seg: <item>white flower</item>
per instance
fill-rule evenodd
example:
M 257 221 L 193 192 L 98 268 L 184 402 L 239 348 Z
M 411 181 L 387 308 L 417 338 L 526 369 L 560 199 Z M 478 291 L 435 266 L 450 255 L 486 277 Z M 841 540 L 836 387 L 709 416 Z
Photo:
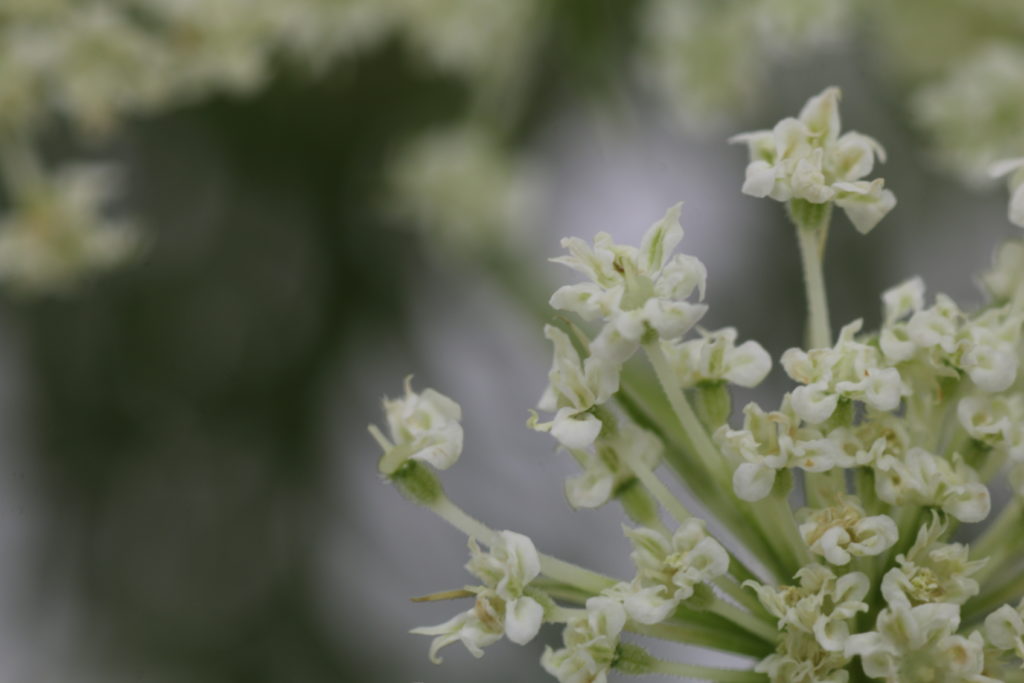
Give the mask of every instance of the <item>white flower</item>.
M 969 321 L 961 332 L 963 352 L 958 366 L 966 371 L 977 387 L 987 392 L 1000 392 L 1010 387 L 1016 378 L 1019 362 L 1019 345 L 1024 315 L 1013 311 L 1010 306 L 986 310 Z
M 869 676 L 883 679 L 888 683 L 927 683 L 935 681 L 950 683 L 1000 683 L 982 674 L 984 666 L 983 640 L 977 632 L 968 637 L 955 635 L 960 623 L 959 606 L 951 604 L 935 603 L 915 607 L 901 606 L 884 609 L 878 616 L 875 631 L 854 635 L 848 639 L 845 650 L 847 656 L 860 656 L 865 673 Z
M 627 463 L 640 462 L 646 467 L 654 468 L 662 454 L 662 443 L 656 436 L 627 420 L 619 419 L 617 428 L 611 436 L 598 438 L 590 450 L 571 449 L 572 453 L 583 469 L 583 473 L 567 478 L 565 489 L 567 499 L 572 506 L 578 508 L 595 508 L 607 502 L 614 492 L 635 476 Z
M 824 650 L 813 635 L 796 629 L 787 629 L 783 634 L 775 653 L 765 658 L 755 667 L 755 671 L 767 674 L 771 683 L 847 683 L 850 677 L 846 667 L 851 660 L 842 653 Z
M 562 240 L 562 246 L 569 250 L 570 255 L 551 259 L 585 274 L 591 281 L 562 287 L 550 298 L 550 305 L 555 309 L 575 312 L 585 320 L 604 320 L 604 328 L 591 345 L 591 355 L 620 364 L 634 352 L 644 336 L 650 332 L 663 339 L 677 338 L 693 327 L 706 310 L 707 306 L 684 301 L 696 290 L 702 298 L 706 279 L 706 270 L 701 262 L 692 256 L 671 253 L 684 235 L 678 221 L 681 204 L 676 204 L 647 231 L 639 248 L 615 244 L 606 232 L 595 236 L 593 249 L 577 237 Z
M 812 635 L 823 650 L 830 652 L 842 652 L 849 634 L 851 620 L 857 613 L 868 610 L 868 605 L 863 602 L 870 586 L 869 578 L 861 572 L 851 572 L 838 577 L 828 568 L 817 564 L 811 564 L 800 569 L 796 575 L 800 586 L 788 586 L 776 589 L 747 580 L 743 585 L 754 589 L 760 601 L 769 612 L 778 619 L 778 628 L 787 632 L 797 631 Z
M 890 606 L 911 606 L 928 603 L 941 603 L 962 604 L 979 592 L 979 583 L 970 577 L 984 566 L 985 561 L 969 561 L 969 547 L 958 543 L 944 543 L 939 541 L 948 528 L 948 524 L 942 521 L 935 512 L 931 522 L 920 529 L 913 545 L 906 554 L 899 554 L 896 559 L 898 566 L 891 569 L 884 575 L 881 586 L 882 595 Z
M 910 314 L 915 313 L 924 307 L 924 295 L 925 289 L 923 280 L 919 277 L 914 277 L 882 293 L 884 321 L 888 325 Z
M 621 604 L 615 599 L 603 596 L 588 598 L 586 605 L 586 615 L 570 620 L 563 632 L 564 648 L 558 650 L 546 649 L 541 659 L 542 668 L 558 679 L 559 683 L 606 683 L 608 671 L 614 662 L 619 642 L 619 636 L 626 622 L 626 614 Z
M 397 0 L 402 28 L 406 37 L 423 61 L 445 71 L 460 75 L 483 84 L 514 69 L 522 68 L 530 63 L 529 56 L 536 30 L 537 3 L 530 0 L 511 2 L 500 0 Z M 389 4 L 378 0 L 371 0 L 375 4 Z
M 898 540 L 898 531 L 895 523 L 888 515 L 867 516 L 858 499 L 851 496 L 840 495 L 839 503 L 832 507 L 814 510 L 805 509 L 798 514 L 800 534 L 812 552 L 823 556 L 831 564 L 841 566 L 848 564 L 853 556 L 876 556 L 888 549 Z
M 938 354 L 940 351 L 950 357 L 958 349 L 958 335 L 963 322 L 964 316 L 954 301 L 944 294 L 938 294 L 932 307 L 915 311 L 907 322 L 907 336 L 918 348 Z
M 529 426 L 541 431 L 549 431 L 561 444 L 572 449 L 583 449 L 593 443 L 602 429 L 601 421 L 590 412 L 593 407 L 605 403 L 618 389 L 618 372 L 612 365 L 592 353 L 585 361 L 581 360 L 568 336 L 558 328 L 547 324 L 544 329 L 545 337 L 552 342 L 554 349 L 553 363 L 548 376 L 549 383 L 537 406 L 542 410 L 555 413 L 553 420 L 546 423 L 539 423 L 532 418 Z
M 844 209 L 857 230 L 866 234 L 896 205 L 896 199 L 892 192 L 884 188 L 884 180 L 867 181 L 862 179 L 871 173 L 876 159 L 885 161 L 884 151 L 877 141 L 860 133 L 848 132 L 840 136 L 840 122 L 838 108 L 839 88 L 831 87 L 809 100 L 796 118 L 784 118 L 771 131 L 765 130 L 736 135 L 729 141 L 747 143 L 752 161 L 747 167 L 743 193 L 757 197 L 770 197 L 778 201 L 801 200 L 816 204 L 832 202 Z
M 118 187 L 118 172 L 110 165 L 82 163 L 65 166 L 52 177 L 48 177 L 35 193 L 20 200 L 11 213 L 0 219 L 0 279 L 9 283 L 15 288 L 31 293 L 59 292 L 70 288 L 91 273 L 107 270 L 125 261 L 138 251 L 139 243 L 133 226 L 106 216 L 106 210 Z
M 689 388 L 703 382 L 717 382 L 722 381 L 745 387 L 753 387 L 761 383 L 771 368 L 771 358 L 765 349 L 755 341 L 747 341 L 740 345 L 736 345 L 737 332 L 735 328 L 729 327 L 712 332 L 700 329 L 701 338 L 684 342 L 679 340 L 662 340 L 662 349 L 669 363 L 675 372 L 681 386 Z
M 858 400 L 878 411 L 890 411 L 897 408 L 903 396 L 909 394 L 909 387 L 903 382 L 898 370 L 887 366 L 882 355 L 876 347 L 856 341 L 854 337 L 861 328 L 863 321 L 859 319 L 843 327 L 834 348 L 804 350 L 793 347 L 784 353 L 780 361 L 790 378 L 805 385 L 794 390 L 792 394 L 793 408 L 802 419 L 813 424 L 820 423 L 831 417 L 841 399 Z
M 978 481 L 977 473 L 965 463 L 957 453 L 950 462 L 919 447 L 913 447 L 901 459 L 893 456 L 883 456 L 874 463 L 876 492 L 883 501 L 896 505 L 908 504 L 939 507 L 963 522 L 979 522 L 987 517 L 991 507 L 990 495 L 986 486 Z
M 681 602 L 693 596 L 697 584 L 711 581 L 727 572 L 730 560 L 726 551 L 715 539 L 707 535 L 703 520 L 689 518 L 682 523 L 670 539 L 656 530 L 645 528 L 623 528 L 635 547 L 631 556 L 638 572 L 630 590 L 623 594 L 623 605 L 629 617 L 641 623 L 656 623 L 665 619 Z
M 438 626 L 413 628 L 410 633 L 421 635 L 436 636 L 430 646 L 429 657 L 436 665 L 444 661 L 437 655 L 438 651 L 450 644 L 461 641 L 472 655 L 479 658 L 483 656 L 483 648 L 499 640 L 504 632 L 501 615 L 494 603 L 494 595 L 488 592 L 483 592 L 477 595 L 474 608 L 459 614 Z
M 989 643 L 1000 650 L 1011 651 L 1019 658 L 1024 659 L 1024 601 L 1020 601 L 1015 609 L 1009 605 L 1004 605 L 987 616 L 984 625 L 985 635 Z
M 995 177 L 1009 176 L 1008 183 L 1011 195 L 1008 211 L 1009 220 L 1019 226 L 1024 227 L 1024 157 L 1000 161 L 990 166 L 990 174 Z
M 390 441 L 374 424 L 369 427 L 371 433 L 384 450 L 379 467 L 382 474 L 390 476 L 410 459 L 428 463 L 440 471 L 449 468 L 457 461 L 462 451 L 463 431 L 460 423 L 461 411 L 459 405 L 447 397 L 429 388 L 420 394 L 412 392 L 411 377 L 406 379 L 404 398 L 391 400 L 385 399 L 383 404 L 390 434 Z
M 430 132 L 417 139 L 402 151 L 390 171 L 392 208 L 398 216 L 425 232 L 427 246 L 440 246 L 442 254 L 447 250 L 467 252 L 514 245 L 535 222 L 533 213 L 539 192 L 529 166 L 500 147 L 495 139 L 479 127 L 465 125 Z
M 883 322 L 879 338 L 879 346 L 887 360 L 894 363 L 906 361 L 913 357 L 917 350 L 917 345 L 910 338 L 906 318 L 924 309 L 924 283 L 920 277 L 916 277 L 885 291 L 882 296 L 883 304 Z
M 483 656 L 482 648 L 499 640 L 503 634 L 516 644 L 526 644 L 538 634 L 543 618 L 543 608 L 535 599 L 524 594 L 525 587 L 541 573 L 539 556 L 531 540 L 526 536 L 510 531 L 500 531 L 489 553 L 482 552 L 476 542 L 470 538 L 471 559 L 466 566 L 467 570 L 482 581 L 484 585 L 470 589 L 477 595 L 474 607 L 437 626 L 416 628 L 410 633 L 435 636 L 430 648 L 430 659 L 436 663 L 442 662 L 436 652 L 448 645 L 460 640 L 475 657 Z
M 961 53 L 914 94 L 910 102 L 912 114 L 934 142 L 938 159 L 968 182 L 980 184 L 986 181 L 987 171 L 997 159 L 1021 152 L 1021 114 L 1024 110 L 1024 50 L 1017 40 L 997 40 L 994 36 L 972 44 L 974 48 Z
M 716 438 L 726 454 L 741 461 L 733 474 L 733 488 L 739 498 L 749 501 L 758 501 L 769 494 L 779 470 L 797 467 L 812 472 L 823 472 L 838 466 L 848 466 L 849 458 L 843 449 L 842 433 L 826 435 L 811 427 L 802 427 L 787 394 L 780 410 L 766 413 L 753 402 L 744 407 L 744 422 L 742 430 L 734 430 L 724 426 L 716 432 Z
M 482 552 L 474 541 L 470 539 L 471 559 L 465 568 L 476 576 L 504 602 L 504 629 L 509 639 L 518 644 L 529 642 L 537 633 L 541 625 L 543 610 L 540 604 L 532 598 L 524 595 L 524 588 L 540 574 L 540 559 L 532 541 L 524 535 L 509 531 L 501 531 L 489 553 Z
M 1024 318 L 1011 304 L 985 310 L 969 320 L 952 299 L 942 294 L 936 295 L 934 306 L 923 308 L 923 284 L 913 280 L 883 295 L 885 303 L 885 321 L 879 337 L 879 346 L 890 363 L 903 363 L 914 360 L 927 365 L 938 374 L 955 378 L 957 369 L 968 374 L 977 387 L 987 392 L 999 392 L 1009 387 L 1016 377 L 1019 361 L 1017 350 Z M 901 297 L 903 305 L 897 305 L 896 300 Z M 900 320 L 909 314 L 909 320 Z
M 981 280 L 986 290 L 999 303 L 1013 299 L 1020 299 L 1024 294 L 1024 240 L 1017 239 L 1007 241 L 998 248 L 994 255 L 992 268 L 981 275 Z
M 1004 395 L 980 395 L 964 397 L 958 404 L 957 413 L 961 425 L 970 437 L 995 448 L 1002 449 L 1011 459 L 1019 461 L 1024 460 L 1024 396 L 1017 394 Z

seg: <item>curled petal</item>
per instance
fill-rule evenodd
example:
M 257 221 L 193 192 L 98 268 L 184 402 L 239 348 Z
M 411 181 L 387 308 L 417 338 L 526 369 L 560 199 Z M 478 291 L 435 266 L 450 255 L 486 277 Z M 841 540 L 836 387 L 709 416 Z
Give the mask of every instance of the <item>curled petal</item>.
M 736 469 L 733 476 L 733 487 L 738 497 L 746 501 L 752 502 L 760 500 L 769 494 L 775 481 L 776 473 L 774 469 L 754 463 L 742 463 Z
M 507 603 L 504 626 L 507 637 L 513 642 L 520 645 L 530 642 L 538 633 L 543 620 L 543 608 L 537 601 L 532 598 L 524 596 L 514 601 Z

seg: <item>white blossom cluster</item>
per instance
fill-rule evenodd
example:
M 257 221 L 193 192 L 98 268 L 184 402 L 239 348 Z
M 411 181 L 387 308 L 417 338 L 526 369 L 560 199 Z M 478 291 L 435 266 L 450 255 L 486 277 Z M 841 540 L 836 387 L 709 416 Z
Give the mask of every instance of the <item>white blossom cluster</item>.
M 391 37 L 398 38 L 420 64 L 467 81 L 475 97 L 492 102 L 507 96 L 513 84 L 521 81 L 537 33 L 538 5 L 531 0 L 510 3 L 499 0 L 229 0 L 13 0 L 0 6 L 0 181 L 11 204 L 0 245 L 2 279 L 23 290 L 40 293 L 69 289 L 93 272 L 106 269 L 131 257 L 139 240 L 127 234 L 124 221 L 113 219 L 98 205 L 110 195 L 114 186 L 90 184 L 94 197 L 82 203 L 78 166 L 46 168 L 36 148 L 38 139 L 55 125 L 68 128 L 90 142 L 110 137 L 126 119 L 149 116 L 220 93 L 249 94 L 266 87 L 284 62 L 316 75 L 341 59 L 355 57 Z M 536 194 L 521 163 L 502 152 L 492 133 L 466 129 L 424 139 L 395 161 L 393 192 L 415 224 L 449 238 L 451 246 L 514 233 L 513 227 L 531 222 L 525 216 Z M 73 203 L 78 216 L 73 227 L 46 228 L 26 214 L 38 214 L 43 193 L 56 213 Z M 75 184 L 76 198 L 59 195 Z
M 920 124 L 934 139 L 939 159 L 947 166 L 974 182 L 982 181 L 990 164 L 1010 154 L 1018 155 L 1024 153 L 1024 133 L 1020 127 L 1024 116 L 1024 49 L 1017 41 L 987 43 L 965 59 L 956 61 L 950 71 L 921 87 L 911 101 L 914 114 Z
M 707 124 L 725 112 L 749 106 L 757 90 L 750 86 L 762 80 L 769 65 L 804 51 L 811 51 L 841 42 L 845 34 L 853 2 L 848 0 L 727 0 L 711 3 L 698 0 L 649 0 L 642 11 L 638 39 L 638 71 L 656 93 L 662 97 L 683 123 Z
M 682 239 L 678 205 L 647 231 L 638 249 L 614 243 L 607 234 L 563 241 L 570 254 L 554 260 L 586 275 L 587 281 L 558 288 L 549 304 L 577 318 L 544 326 L 554 357 L 539 408 L 550 417 L 531 416 L 529 426 L 548 433 L 581 467 L 565 484 L 570 505 L 585 509 L 617 501 L 632 523 L 624 526 L 635 571 L 632 578 L 611 577 L 538 551 L 525 535 L 493 531 L 463 512 L 444 493 L 428 464 L 442 470 L 462 451 L 458 405 L 430 390 L 385 403 L 391 437 L 371 427 L 384 452 L 379 470 L 406 494 L 473 538 L 469 569 L 483 584 L 427 596 L 433 599 L 474 598 L 474 605 L 442 625 L 414 630 L 434 637 L 429 656 L 448 643 L 462 642 L 474 656 L 504 635 L 519 644 L 539 637 L 541 622 L 563 623 L 562 645 L 546 647 L 540 665 L 560 683 L 606 682 L 612 672 L 728 682 L 827 683 L 876 680 L 894 683 L 1012 683 L 1024 679 L 1024 585 L 1019 528 L 1024 504 L 1024 381 L 1018 376 L 1024 323 L 1023 248 L 1015 241 L 998 251 L 993 268 L 980 279 L 992 300 L 978 311 L 966 311 L 941 293 L 929 303 L 919 277 L 883 292 L 880 329 L 866 332 L 861 320 L 846 324 L 833 342 L 826 309 L 809 304 L 809 336 L 826 341 L 784 351 L 779 363 L 793 384 L 771 411 L 751 401 L 733 421 L 730 386 L 756 386 L 771 369 L 771 356 L 753 340 L 738 344 L 736 329 L 700 330 L 706 273 L 697 258 L 672 252 Z M 629 639 L 633 634 L 695 645 L 749 658 L 745 668 L 721 668 L 656 657 Z M 795 124 L 829 137 L 838 94 L 830 90 L 810 101 Z M 809 301 L 824 298 L 820 241 L 800 240 Z M 835 192 L 819 195 L 826 221 L 808 224 L 791 212 L 798 235 L 815 238 L 828 229 L 827 208 L 844 200 Z M 792 188 L 796 166 L 754 158 L 746 183 L 775 164 L 771 180 Z M 989 486 L 1008 479 L 1011 500 L 995 511 Z M 816 164 L 835 151 L 832 142 L 802 151 Z M 675 474 L 687 493 L 681 497 L 665 480 Z M 696 503 L 710 523 L 689 512 Z M 774 198 L 790 203 L 789 188 Z

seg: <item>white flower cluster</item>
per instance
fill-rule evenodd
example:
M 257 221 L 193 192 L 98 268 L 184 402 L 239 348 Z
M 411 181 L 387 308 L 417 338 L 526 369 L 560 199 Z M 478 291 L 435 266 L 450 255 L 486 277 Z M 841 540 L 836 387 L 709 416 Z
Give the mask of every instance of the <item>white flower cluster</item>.
M 0 164 L 6 191 L 20 204 L 32 199 L 8 148 L 25 149 L 42 172 L 33 144 L 56 121 L 91 139 L 109 137 L 128 117 L 147 116 L 218 93 L 251 93 L 265 87 L 283 61 L 318 74 L 341 57 L 354 56 L 394 35 L 402 39 L 436 69 L 467 79 L 479 99 L 497 101 L 519 84 L 536 32 L 537 4 L 529 0 L 288 0 L 128 0 L 118 3 L 47 0 L 29 3 L 11 0 L 0 9 Z M 427 228 L 448 238 L 445 247 L 471 248 L 490 238 L 515 234 L 514 227 L 524 224 L 536 190 L 524 165 L 508 158 L 486 134 L 478 131 L 455 131 L 423 140 L 396 163 L 395 183 L 401 206 Z M 89 272 L 106 269 L 135 253 L 122 245 L 136 241 L 84 219 L 66 239 L 23 230 L 5 237 L 4 279 L 34 292 L 67 289 Z M 76 168 L 56 169 L 43 183 L 59 189 Z M 13 216 L 4 224 L 23 223 L 25 216 Z
M 385 399 L 383 405 L 390 433 L 390 440 L 373 424 L 369 428 L 372 435 L 384 451 L 380 464 L 380 472 L 386 476 L 391 476 L 410 460 L 425 462 L 437 469 L 444 470 L 455 464 L 461 454 L 463 443 L 460 406 L 449 398 L 430 388 L 419 394 L 413 391 L 410 376 L 405 382 L 405 394 L 403 398 L 391 400 Z
M 533 181 L 534 173 L 525 163 L 513 158 L 485 130 L 471 126 L 459 126 L 426 134 L 402 151 L 391 170 L 390 204 L 399 217 L 412 223 L 431 236 L 427 244 L 439 244 L 448 252 L 480 249 L 485 247 L 510 248 L 522 236 L 518 229 L 533 223 L 529 216 L 535 207 L 539 190 Z
M 961 621 L 957 605 L 942 603 L 928 603 L 914 607 L 904 606 L 888 607 L 879 613 L 876 624 L 876 630 L 851 636 L 846 645 L 846 656 L 860 656 L 864 672 L 871 677 L 891 683 L 909 683 L 941 680 L 951 683 L 1001 683 L 996 679 L 983 675 L 985 665 L 984 642 L 979 632 L 975 632 L 967 637 L 956 634 Z
M 471 559 L 465 569 L 482 581 L 484 585 L 467 588 L 476 595 L 474 607 L 437 626 L 416 628 L 411 633 L 434 636 L 429 655 L 432 661 L 440 663 L 437 652 L 444 647 L 460 640 L 475 657 L 483 656 L 483 648 L 495 642 L 505 635 L 513 642 L 521 645 L 530 642 L 537 634 L 543 621 L 544 609 L 539 602 L 525 593 L 528 584 L 540 574 L 540 560 L 532 541 L 524 535 L 509 531 L 500 531 L 488 554 L 482 551 L 474 540 L 470 540 Z
M 670 539 L 657 530 L 645 528 L 625 528 L 625 532 L 635 548 L 631 556 L 638 572 L 632 582 L 619 584 L 610 593 L 621 599 L 626 612 L 630 619 L 643 624 L 661 623 L 684 601 L 692 597 L 697 585 L 710 582 L 726 573 L 729 566 L 729 557 L 723 546 L 707 534 L 703 520 L 689 518 L 683 522 Z
M 948 603 L 961 605 L 979 592 L 979 583 L 970 577 L 984 567 L 985 561 L 969 561 L 969 550 L 967 546 L 957 543 L 945 543 L 939 540 L 948 531 L 948 525 L 935 513 L 931 522 L 921 527 L 913 546 L 904 554 L 896 555 L 896 565 L 883 576 L 881 587 L 882 595 L 890 606 L 913 606 L 929 603 Z
M 118 186 L 118 179 L 114 167 L 96 164 L 76 164 L 64 167 L 54 175 L 40 180 L 40 185 L 18 201 L 12 212 L 0 218 L 0 280 L 25 293 L 68 290 L 89 273 L 110 269 L 138 250 L 138 238 L 131 225 L 109 215 L 109 203 Z
M 962 427 L 970 437 L 990 450 L 989 457 L 1010 461 L 1010 480 L 1015 492 L 1020 496 L 1024 496 L 1024 397 L 1016 393 L 1008 395 L 976 395 L 963 398 L 958 405 L 958 416 Z
M 773 129 L 741 134 L 733 137 L 730 141 L 748 144 L 751 160 L 747 168 L 742 192 L 755 197 L 770 197 L 778 201 L 802 200 L 814 204 L 832 203 L 844 209 L 856 229 L 862 233 L 868 233 L 896 204 L 895 195 L 885 188 L 883 179 L 862 180 L 873 171 L 876 156 L 882 162 L 885 158 L 884 149 L 872 138 L 853 131 L 840 135 L 839 90 L 833 87 L 810 99 L 797 117 L 783 119 Z
M 764 659 L 755 670 L 769 674 L 772 681 L 832 681 L 840 678 L 832 678 L 850 661 L 843 653 L 849 639 L 853 617 L 869 608 L 864 601 L 870 588 L 869 578 L 861 572 L 851 572 L 837 577 L 831 570 L 821 565 L 813 564 L 799 570 L 796 575 L 799 585 L 776 589 L 750 581 L 746 584 L 753 588 L 762 604 L 778 621 L 778 627 L 783 636 L 777 652 Z
M 850 496 L 840 495 L 840 501 L 832 507 L 820 509 L 805 509 L 798 512 L 799 530 L 803 539 L 813 553 L 823 556 L 830 564 L 838 566 L 848 565 L 853 557 L 877 556 L 892 547 L 898 539 L 898 530 L 894 521 L 887 515 L 867 516 L 859 500 Z
M 756 501 L 768 495 L 775 483 L 778 472 L 798 467 L 808 472 L 823 472 L 839 467 L 863 464 L 855 455 L 851 457 L 838 439 L 812 426 L 804 425 L 792 406 L 791 398 L 787 394 L 779 411 L 765 412 L 753 401 L 743 408 L 744 420 L 742 429 L 734 429 L 724 426 L 717 431 L 716 437 L 727 455 L 739 462 L 734 472 L 733 485 L 736 495 L 743 500 Z
M 792 348 L 784 353 L 780 362 L 789 376 L 802 385 L 793 390 L 791 397 L 793 409 L 799 418 L 811 424 L 819 424 L 831 418 L 841 401 L 856 400 L 877 411 L 893 411 L 899 406 L 901 397 L 910 392 L 896 369 L 888 366 L 878 348 L 856 340 L 855 335 L 862 329 L 862 320 L 856 320 L 842 328 L 834 348 L 805 350 Z
M 913 113 L 919 125 L 931 136 L 939 158 L 945 165 L 969 181 L 983 182 L 992 163 L 1010 154 L 1018 155 L 1024 153 L 1024 130 L 1020 127 L 1024 117 L 1024 51 L 1018 41 L 991 41 L 983 44 L 965 58 L 948 61 L 953 66 L 916 91 L 910 102 Z
M 573 507 L 596 507 L 616 497 L 636 525 L 624 528 L 633 548 L 634 578 L 622 581 L 534 551 L 525 537 L 491 531 L 459 510 L 428 480 L 416 483 L 431 495 L 409 495 L 476 539 L 496 539 L 489 555 L 474 548 L 470 569 L 485 585 L 470 588 L 477 606 L 443 625 L 416 631 L 435 636 L 431 657 L 448 642 L 463 641 L 474 655 L 503 635 L 522 643 L 535 636 L 542 620 L 565 623 L 562 649 L 546 648 L 541 665 L 562 683 L 606 682 L 611 671 L 737 682 L 838 683 L 870 679 L 896 683 L 1013 683 L 1024 679 L 1024 581 L 1020 575 L 1019 525 L 1024 502 L 1024 395 L 1018 375 L 1024 323 L 1024 249 L 1018 241 L 1003 248 L 983 282 L 993 301 L 972 314 L 941 293 L 928 306 L 923 281 L 913 278 L 883 293 L 881 329 L 864 333 L 861 319 L 846 325 L 832 343 L 822 277 L 817 277 L 822 240 L 800 240 L 808 298 L 810 348 L 786 350 L 780 363 L 796 385 L 771 412 L 749 402 L 739 426 L 730 425 L 731 386 L 756 386 L 771 368 L 771 358 L 756 341 L 737 344 L 738 332 L 729 327 L 685 338 L 707 307 L 688 298 L 704 289 L 705 269 L 694 257 L 670 254 L 682 237 L 677 205 L 645 234 L 640 249 L 618 245 L 603 233 L 592 244 L 566 239 L 570 255 L 556 260 L 585 274 L 589 281 L 560 288 L 549 301 L 556 310 L 574 312 L 593 327 L 544 328 L 555 354 L 540 406 L 552 419 L 528 424 L 551 434 L 583 469 L 565 484 Z M 747 185 L 771 175 L 771 192 L 838 202 L 837 186 L 864 176 L 830 177 L 842 157 L 834 90 L 828 90 L 769 134 L 774 141 L 793 133 L 801 152 L 752 163 Z M 392 439 L 374 432 L 386 452 L 380 470 L 394 481 L 427 471 L 416 460 L 449 465 L 461 442 L 457 407 L 435 393 L 407 391 L 406 399 L 386 403 Z M 759 658 L 751 672 L 664 661 L 622 638 L 631 632 Z M 1003 475 L 1008 464 L 1016 495 L 969 544 L 952 540 L 957 526 L 985 521 L 993 510 L 988 482 Z M 726 532 L 716 538 L 661 479 L 670 468 Z M 872 164 L 874 145 L 861 135 L 850 142 L 850 164 Z M 798 230 L 798 238 L 827 232 L 828 210 L 814 230 Z M 642 346 L 649 364 L 626 362 Z M 791 205 L 791 216 L 799 229 L 809 227 Z M 790 507 L 795 488 L 805 507 Z M 679 524 L 669 533 L 663 512 Z
M 846 31 L 850 4 L 849 0 L 726 0 L 710 3 L 699 0 L 647 0 L 640 18 L 638 70 L 657 94 L 663 98 L 684 124 L 709 124 L 721 118 L 723 113 L 750 105 L 757 91 L 751 84 L 766 81 L 766 66 L 794 53 L 838 42 Z
M 686 301 L 695 291 L 703 298 L 706 281 L 706 269 L 698 259 L 687 254 L 671 254 L 684 236 L 679 221 L 681 204 L 676 204 L 646 232 L 639 248 L 615 244 L 607 233 L 599 233 L 594 239 L 593 249 L 579 238 L 567 238 L 561 242 L 570 254 L 552 260 L 584 274 L 591 281 L 560 287 L 548 302 L 554 309 L 576 313 L 585 321 L 601 320 L 605 322 L 602 331 L 591 344 L 591 356 L 616 366 L 630 357 L 646 337 L 673 339 L 680 337 L 695 325 L 707 310 L 707 305 Z
M 897 365 L 912 374 L 926 366 L 931 372 L 951 376 L 958 370 L 967 373 L 978 388 L 985 392 L 1000 392 L 1011 386 L 1016 378 L 1019 362 L 1019 345 L 1024 316 L 1009 305 L 986 309 L 971 319 L 962 312 L 953 300 L 942 294 L 937 295 L 933 306 L 924 308 L 924 286 L 920 278 L 914 278 L 886 292 L 883 296 L 885 321 L 879 336 L 879 346 L 888 362 Z
M 558 650 L 546 649 L 541 659 L 542 667 L 561 683 L 606 683 L 608 671 L 616 659 L 620 635 L 626 623 L 627 617 L 622 604 L 613 598 L 598 596 L 587 600 L 585 614 L 570 620 L 563 632 L 564 647 Z
M 676 340 L 694 326 L 706 310 L 707 306 L 685 300 L 696 291 L 703 297 L 706 275 L 704 265 L 693 256 L 671 253 L 684 236 L 679 221 L 680 205 L 675 205 L 645 235 L 640 248 L 615 244 L 607 233 L 598 233 L 592 248 L 579 238 L 567 238 L 561 243 L 571 254 L 552 260 L 585 274 L 591 281 L 560 287 L 549 300 L 554 309 L 577 313 L 584 321 L 602 321 L 602 330 L 589 345 L 589 355 L 583 361 L 565 333 L 552 326 L 545 326 L 545 335 L 554 345 L 554 359 L 547 388 L 538 405 L 541 410 L 555 413 L 554 419 L 547 423 L 532 422 L 535 428 L 549 431 L 567 448 L 581 449 L 592 445 L 603 425 L 592 409 L 605 403 L 618 391 L 622 364 L 648 339 Z
M 577 460 L 582 470 L 580 474 L 571 476 L 566 480 L 565 491 L 568 502 L 575 508 L 596 508 L 607 502 L 622 487 L 635 478 L 631 463 L 650 469 L 655 469 L 662 455 L 663 447 L 661 441 L 650 432 L 639 427 L 627 420 L 620 419 L 613 433 L 597 438 L 590 449 L 572 449 L 571 453 Z
M 684 340 L 662 340 L 662 350 L 675 372 L 681 387 L 691 388 L 703 383 L 714 383 L 723 382 L 744 387 L 755 387 L 763 381 L 771 369 L 771 357 L 757 341 L 749 340 L 737 346 L 736 341 L 738 334 L 735 328 L 729 327 L 711 332 L 699 328 L 700 339 Z
M 554 326 L 545 325 L 544 335 L 552 342 L 554 349 L 553 364 L 548 376 L 548 385 L 538 404 L 541 410 L 554 413 L 554 418 L 548 423 L 533 423 L 534 428 L 543 431 L 550 431 L 560 444 L 572 449 L 581 449 L 591 446 L 601 432 L 602 422 L 591 412 L 594 407 L 606 403 L 618 388 L 618 375 L 613 365 L 592 354 L 585 361 L 581 359 L 567 334 Z

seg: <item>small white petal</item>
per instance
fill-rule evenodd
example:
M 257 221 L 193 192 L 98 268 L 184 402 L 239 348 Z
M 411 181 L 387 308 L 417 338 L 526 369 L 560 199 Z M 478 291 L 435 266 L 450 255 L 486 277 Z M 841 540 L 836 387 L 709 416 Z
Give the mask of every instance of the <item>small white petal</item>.
M 512 642 L 522 645 L 531 641 L 538 633 L 543 620 L 544 609 L 535 599 L 528 597 L 522 597 L 506 605 L 505 634 Z
M 742 463 L 736 469 L 733 476 L 733 488 L 738 497 L 746 501 L 752 502 L 760 500 L 769 494 L 775 481 L 776 475 L 775 470 L 755 463 Z

